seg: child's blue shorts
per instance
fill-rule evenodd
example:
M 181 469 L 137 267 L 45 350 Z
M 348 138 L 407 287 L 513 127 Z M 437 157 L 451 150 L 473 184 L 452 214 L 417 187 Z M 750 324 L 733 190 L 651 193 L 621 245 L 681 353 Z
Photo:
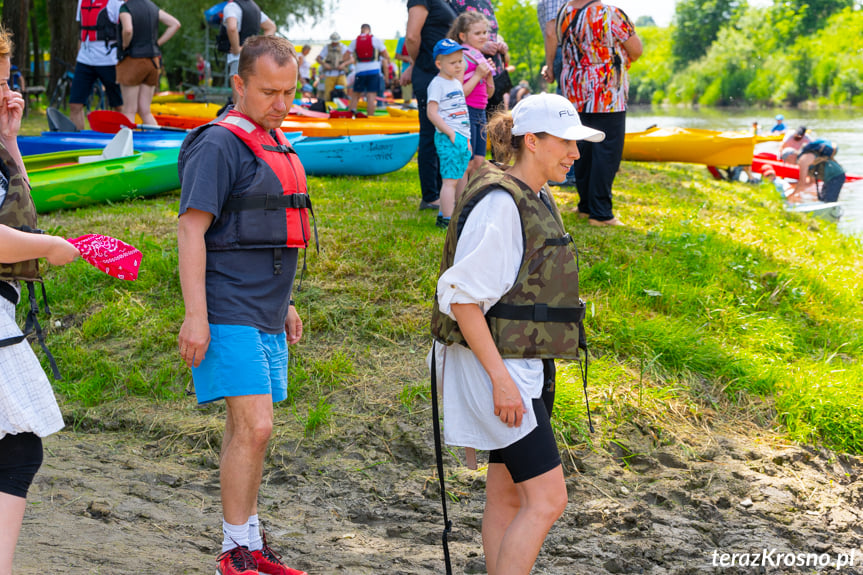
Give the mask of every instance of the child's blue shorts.
M 228 397 L 266 394 L 270 394 L 274 403 L 284 400 L 287 396 L 288 347 L 285 333 L 270 334 L 249 326 L 210 324 L 210 344 L 200 365 L 192 370 L 194 385 L 198 403 L 203 404 Z
M 446 134 L 436 131 L 434 140 L 439 159 L 441 177 L 445 179 L 460 179 L 464 174 L 472 155 L 468 140 L 465 136 L 457 132 L 456 133 L 454 145 Z

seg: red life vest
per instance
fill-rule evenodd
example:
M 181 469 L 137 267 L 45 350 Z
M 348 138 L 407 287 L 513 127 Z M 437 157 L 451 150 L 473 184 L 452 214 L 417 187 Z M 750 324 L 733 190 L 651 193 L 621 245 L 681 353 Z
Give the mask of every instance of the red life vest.
M 370 62 L 376 60 L 376 51 L 373 42 L 373 35 L 369 34 L 361 34 L 356 38 L 355 47 L 355 52 L 358 62 Z
M 80 23 L 81 30 L 80 41 L 91 41 L 104 40 L 108 42 L 116 39 L 116 24 L 111 23 L 108 18 L 107 11 L 107 7 L 109 0 L 82 0 L 81 6 Z
M 271 170 L 278 180 L 280 190 L 266 183 L 266 178 L 256 179 L 262 186 L 253 185 L 246 189 L 241 196 L 231 198 L 226 202 L 219 219 L 238 217 L 237 237 L 232 239 L 240 248 L 276 247 L 307 248 L 310 236 L 309 212 L 311 208 L 311 202 L 308 195 L 305 171 L 296 153 L 280 129 L 273 130 L 275 137 L 237 110 L 232 110 L 220 121 L 215 124 L 226 128 L 246 144 L 258 160 L 258 170 Z M 264 213 L 277 210 L 284 212 L 284 218 L 273 223 L 268 217 L 266 227 L 279 229 L 260 229 Z

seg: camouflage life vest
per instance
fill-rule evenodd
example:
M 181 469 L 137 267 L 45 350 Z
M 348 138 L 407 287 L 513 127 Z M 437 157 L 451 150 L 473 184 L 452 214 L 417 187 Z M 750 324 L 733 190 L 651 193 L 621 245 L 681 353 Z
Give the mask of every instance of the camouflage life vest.
M 0 297 L 4 297 L 14 304 L 18 303 L 18 293 L 14 288 L 10 291 L 7 284 L 1 283 L 18 280 L 25 281 L 28 288 L 30 306 L 21 335 L 0 340 L 0 348 L 15 345 L 25 340 L 29 334 L 35 333 L 38 341 L 46 355 L 56 380 L 61 378 L 55 359 L 46 346 L 42 329 L 37 317 L 39 310 L 36 298 L 34 282 L 41 282 L 45 315 L 50 315 L 45 287 L 38 268 L 38 260 L 28 260 L 11 264 L 0 264 L 0 284 L 7 287 L 0 290 Z M 0 223 L 18 230 L 35 233 L 44 233 L 36 228 L 36 209 L 30 193 L 30 187 L 24 175 L 20 173 L 15 162 L 4 146 L 0 145 L 0 162 L 9 182 L 7 193 L 0 207 Z
M 0 161 L 9 181 L 8 191 L 0 207 L 0 224 L 23 231 L 38 232 L 36 225 L 37 220 L 35 206 L 30 193 L 30 187 L 25 177 L 19 172 L 16 164 L 6 149 L 0 144 Z M 38 260 L 29 260 L 12 264 L 0 264 L 0 280 L 42 281 L 39 273 Z
M 579 299 L 579 275 L 577 259 L 569 247 L 573 240 L 565 231 L 557 208 L 546 188 L 541 192 L 547 198 L 548 204 L 524 183 L 508 175 L 495 164 L 486 163 L 471 179 L 453 214 L 445 242 L 441 274 L 453 265 L 458 239 L 472 208 L 491 191 L 503 189 L 514 198 L 521 220 L 524 251 L 516 281 L 512 287 L 485 315 L 496 346 L 504 358 L 555 358 L 578 359 L 580 343 L 584 348 L 583 321 L 586 305 Z M 435 297 L 431 323 L 432 333 L 436 340 L 447 345 L 455 343 L 468 346 L 455 321 L 440 311 Z

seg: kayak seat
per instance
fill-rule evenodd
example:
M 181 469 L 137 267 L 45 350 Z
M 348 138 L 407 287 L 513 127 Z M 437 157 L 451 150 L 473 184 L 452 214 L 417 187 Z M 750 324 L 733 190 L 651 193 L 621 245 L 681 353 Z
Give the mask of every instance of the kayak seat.
M 56 132 L 56 131 L 69 132 L 77 132 L 79 131 L 76 125 L 66 116 L 61 112 L 55 108 L 49 107 L 46 113 L 49 127 L 49 131 Z
M 133 132 L 128 127 L 123 126 L 105 147 L 100 155 L 88 156 L 83 156 L 79 157 L 79 163 L 84 163 L 121 158 L 130 156 L 134 154 L 133 143 Z

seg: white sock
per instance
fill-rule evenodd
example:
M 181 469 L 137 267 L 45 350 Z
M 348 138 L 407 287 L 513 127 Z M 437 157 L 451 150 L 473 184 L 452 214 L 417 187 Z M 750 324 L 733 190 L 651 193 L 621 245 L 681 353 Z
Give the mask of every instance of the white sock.
M 227 523 L 223 518 L 223 534 L 222 553 L 238 546 L 249 546 L 249 529 L 248 522 L 241 525 L 234 525 Z
M 263 542 L 261 535 L 259 524 L 259 516 L 256 514 L 249 517 L 249 547 L 250 551 L 262 550 Z

